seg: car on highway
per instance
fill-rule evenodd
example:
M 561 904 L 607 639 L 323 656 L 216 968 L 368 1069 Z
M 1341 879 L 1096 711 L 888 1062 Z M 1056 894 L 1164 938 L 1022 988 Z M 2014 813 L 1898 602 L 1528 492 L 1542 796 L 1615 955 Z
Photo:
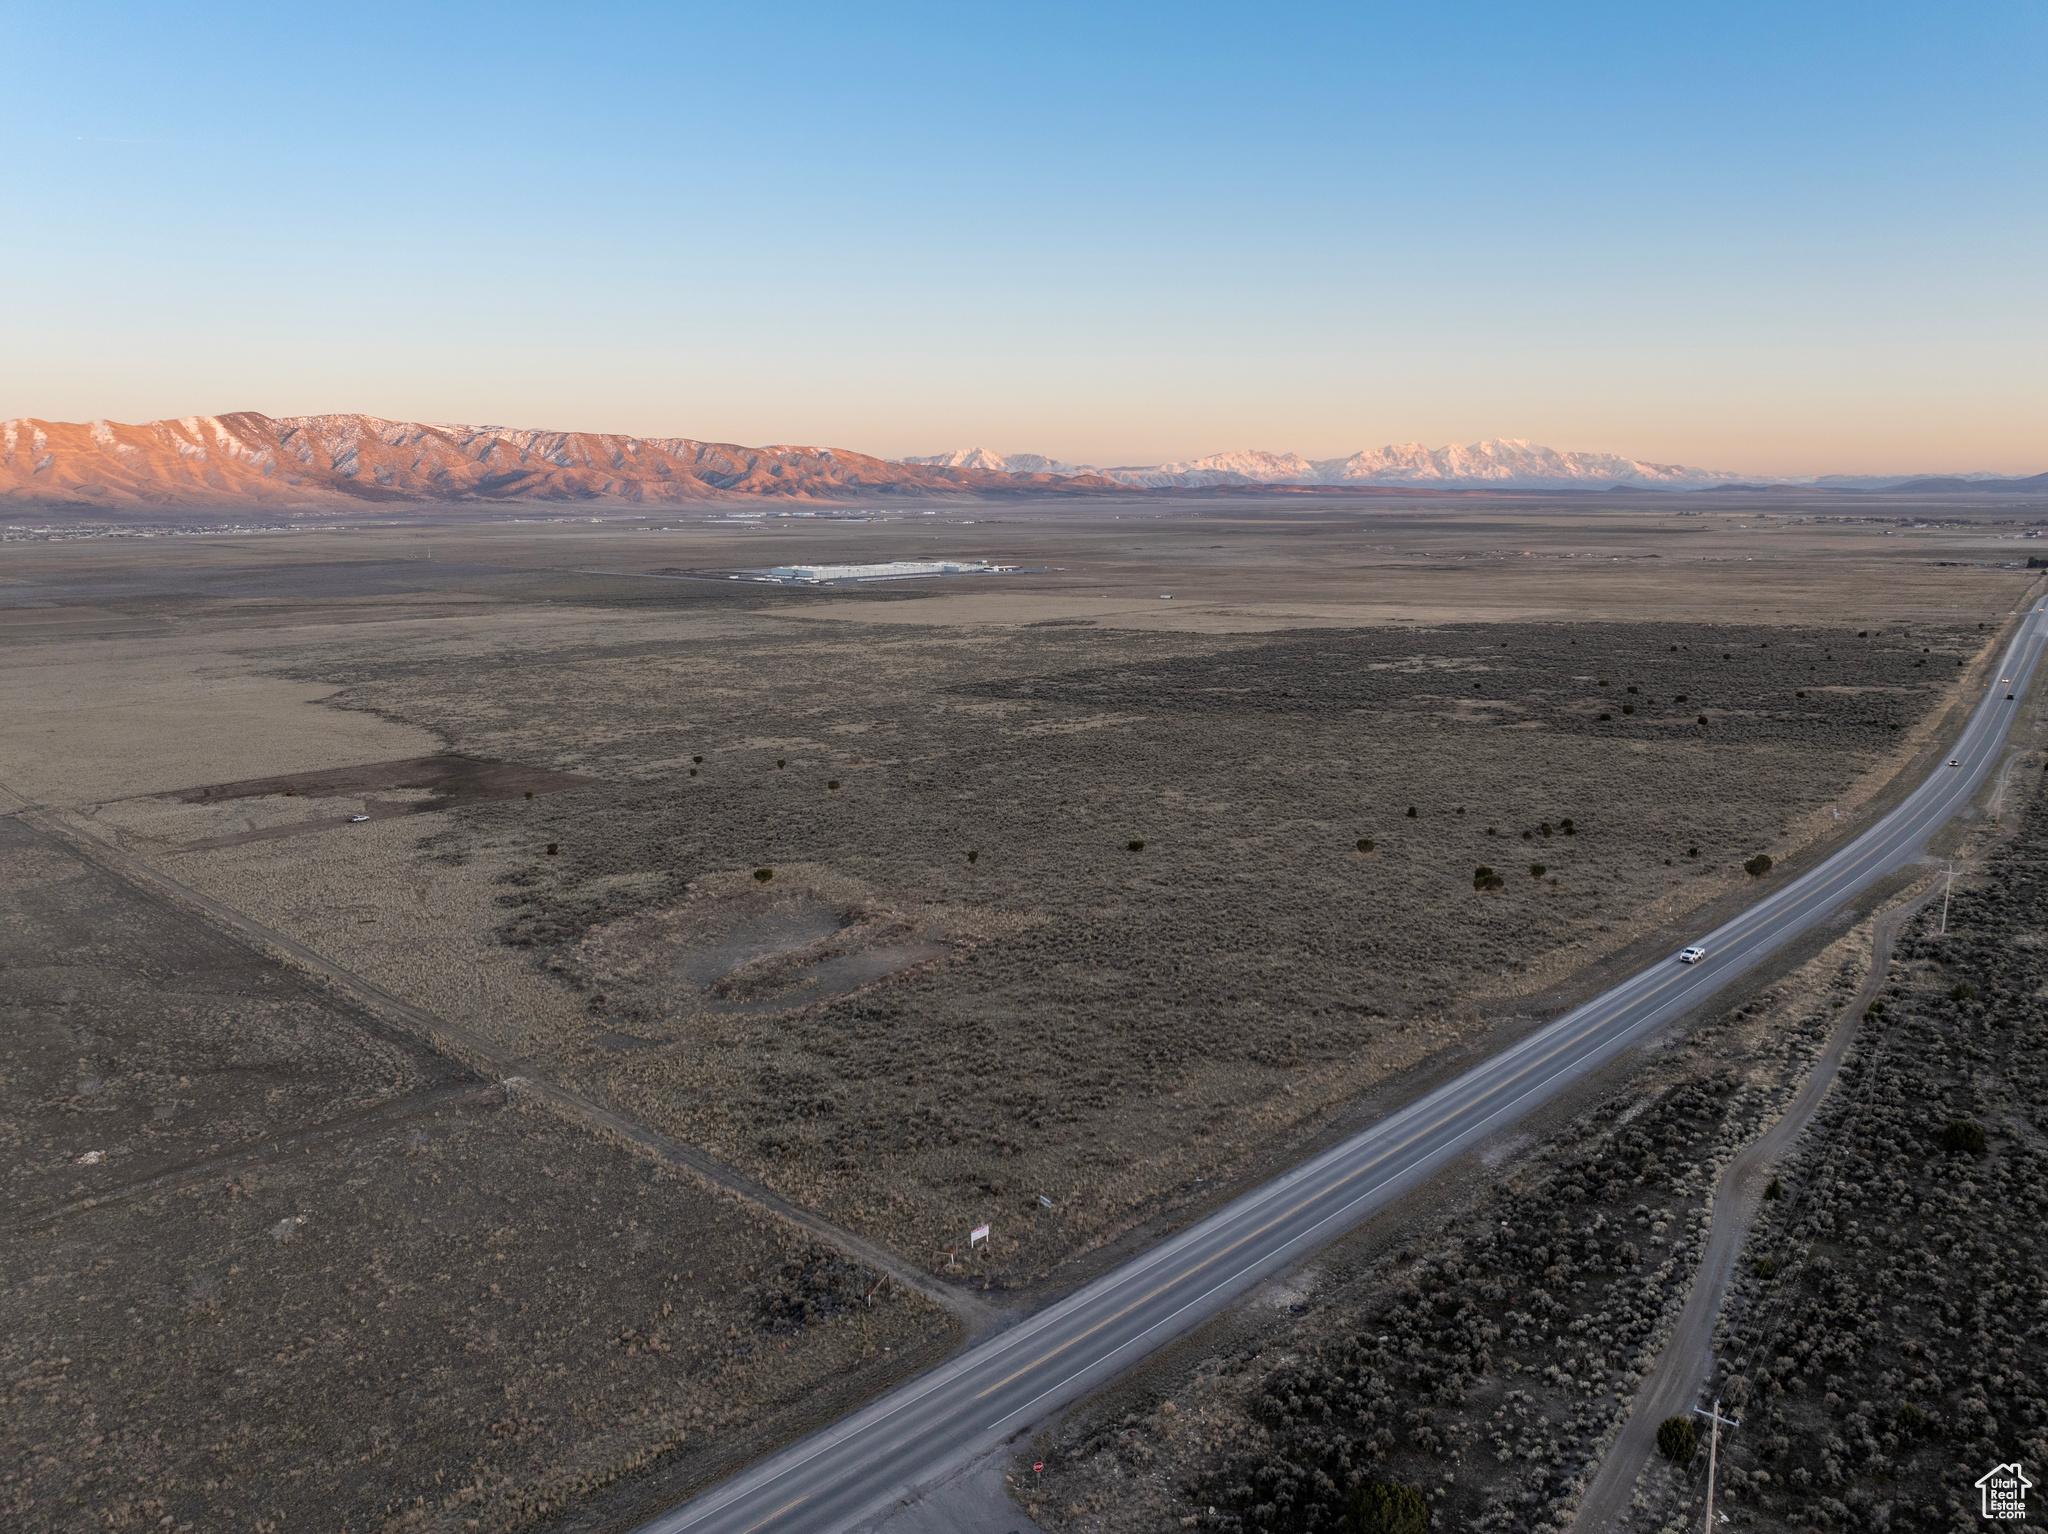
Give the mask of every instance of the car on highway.
M 369 821 L 371 817 L 367 814 L 356 814 L 349 817 L 350 823 L 361 823 Z
M 1958 768 L 1961 764 L 1959 758 L 1951 758 L 1947 764 L 1950 768 Z
M 1707 951 L 1703 946 L 1693 945 L 1683 949 L 1677 957 L 1679 962 L 1685 964 L 1695 964 L 1706 957 Z

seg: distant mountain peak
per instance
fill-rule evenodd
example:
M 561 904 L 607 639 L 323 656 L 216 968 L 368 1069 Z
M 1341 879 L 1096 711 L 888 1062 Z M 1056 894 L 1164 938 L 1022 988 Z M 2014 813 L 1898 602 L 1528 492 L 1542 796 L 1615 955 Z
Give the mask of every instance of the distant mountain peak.
M 1561 452 L 1523 439 L 1496 438 L 1465 446 L 1449 445 L 1432 449 L 1416 442 L 1357 452 L 1341 458 L 1311 460 L 1299 454 L 1240 448 L 1161 465 L 1103 467 L 1064 463 L 1033 454 L 992 454 L 980 449 L 902 461 L 922 465 L 972 464 L 990 468 L 1030 463 L 1034 472 L 1053 474 L 1095 474 L 1133 487 L 1194 488 L 1239 485 L 1297 485 L 1528 488 L 1569 488 L 1623 484 L 1689 489 L 1740 482 L 1745 475 L 1585 452 Z

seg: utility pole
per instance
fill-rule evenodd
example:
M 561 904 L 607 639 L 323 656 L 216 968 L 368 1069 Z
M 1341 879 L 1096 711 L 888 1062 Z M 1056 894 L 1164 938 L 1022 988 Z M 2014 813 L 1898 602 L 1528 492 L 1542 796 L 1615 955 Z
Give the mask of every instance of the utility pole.
M 1952 895 L 1954 870 L 1952 861 L 1947 866 L 1948 880 L 1944 895 L 1944 903 L 1939 935 L 1945 936 L 1947 915 L 1948 915 L 1950 899 Z
M 1719 1400 L 1717 1397 L 1710 1411 L 1694 1407 L 1694 1413 L 1709 1416 L 1711 1422 L 1709 1475 L 1706 1502 L 1706 1534 L 1713 1534 L 1714 1515 L 1713 1504 L 1717 1466 L 1718 1428 L 1724 1424 L 1732 1428 L 1740 1426 L 1739 1419 L 1722 1418 L 1719 1413 Z

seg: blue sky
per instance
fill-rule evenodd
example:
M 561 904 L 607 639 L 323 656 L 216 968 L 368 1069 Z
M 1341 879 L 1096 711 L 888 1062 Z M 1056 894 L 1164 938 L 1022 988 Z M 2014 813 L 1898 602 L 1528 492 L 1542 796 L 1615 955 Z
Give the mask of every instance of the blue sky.
M 1968 6 L 667 7 L 16 7 L 0 119 L 10 173 L 0 264 L 14 300 L 0 320 L 0 415 L 126 419 L 234 409 L 321 411 L 840 445 L 893 455 L 975 444 L 1103 462 L 1152 461 L 1247 445 L 1326 456 L 1391 442 L 1511 437 L 1761 473 L 2048 468 L 2044 181 L 2048 158 L 2048 3 Z

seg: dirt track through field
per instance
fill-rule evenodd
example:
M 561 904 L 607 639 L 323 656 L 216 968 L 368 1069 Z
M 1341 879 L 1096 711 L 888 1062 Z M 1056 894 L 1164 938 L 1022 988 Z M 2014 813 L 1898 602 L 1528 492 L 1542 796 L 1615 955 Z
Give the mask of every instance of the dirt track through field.
M 224 928 L 351 993 L 370 1010 L 430 1043 L 435 1049 L 499 1079 L 507 1089 L 530 1093 L 592 1128 L 643 1146 L 664 1160 L 689 1167 L 706 1180 L 767 1209 L 937 1303 L 959 1320 L 970 1338 L 989 1328 L 995 1316 L 991 1309 L 974 1296 L 937 1283 L 870 1242 L 784 1200 L 767 1189 L 687 1145 L 658 1134 L 534 1073 L 529 1065 L 478 1034 L 416 1008 L 275 931 L 161 873 L 133 855 L 28 804 L 18 793 L 0 788 L 22 805 L 15 818 L 153 900 L 168 899 L 199 911 Z
M 1887 978 L 1893 946 L 1902 926 L 1942 892 L 1938 879 L 1913 899 L 1879 916 L 1874 924 L 1871 966 L 1864 984 L 1840 1017 L 1825 1049 L 1803 1087 L 1776 1124 L 1737 1153 L 1716 1181 L 1711 1228 L 1684 1309 L 1654 1368 L 1637 1393 L 1634 1410 L 1604 1457 L 1573 1524 L 1573 1534 L 1598 1534 L 1618 1528 L 1630 1508 L 1635 1487 L 1654 1449 L 1657 1427 L 1667 1416 L 1691 1412 L 1711 1363 L 1711 1342 L 1720 1309 L 1774 1165 L 1793 1147 L 1830 1089 L 1866 1008 L 1876 998 Z

